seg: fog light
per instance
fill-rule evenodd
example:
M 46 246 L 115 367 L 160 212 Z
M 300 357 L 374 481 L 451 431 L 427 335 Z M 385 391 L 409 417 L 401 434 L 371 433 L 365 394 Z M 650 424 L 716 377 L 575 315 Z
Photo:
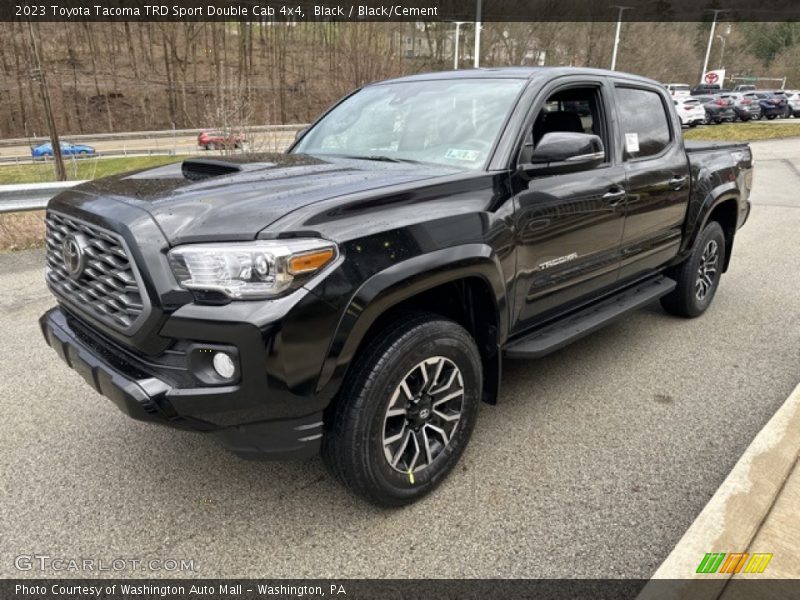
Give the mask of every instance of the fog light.
M 235 373 L 235 364 L 229 355 L 223 352 L 218 352 L 214 354 L 212 362 L 214 369 L 218 375 L 226 379 L 229 379 L 233 377 Z

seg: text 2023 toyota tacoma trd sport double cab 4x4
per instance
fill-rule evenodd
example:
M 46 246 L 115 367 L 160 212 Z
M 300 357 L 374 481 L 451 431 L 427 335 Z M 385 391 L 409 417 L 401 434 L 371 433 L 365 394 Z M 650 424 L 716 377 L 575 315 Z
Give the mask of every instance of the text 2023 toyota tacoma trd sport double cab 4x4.
M 658 82 L 617 72 L 567 68 L 503 68 L 419 75 L 369 85 L 344 98 L 298 137 L 287 153 L 195 160 L 90 182 L 54 197 L 47 211 L 47 281 L 59 304 L 40 318 L 45 339 L 72 368 L 131 417 L 212 434 L 241 456 L 304 457 L 320 452 L 333 473 L 356 492 L 379 504 L 402 505 L 430 492 L 453 468 L 471 436 L 480 400 L 496 402 L 503 358 L 536 358 L 658 298 L 669 313 L 693 318 L 708 309 L 730 260 L 736 233 L 748 216 L 752 160 L 747 144 L 685 146 L 671 98 Z

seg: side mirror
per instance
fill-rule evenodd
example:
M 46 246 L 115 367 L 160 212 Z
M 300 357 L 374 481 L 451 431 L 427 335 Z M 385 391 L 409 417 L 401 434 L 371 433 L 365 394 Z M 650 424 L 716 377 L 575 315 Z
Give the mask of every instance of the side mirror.
M 519 166 L 523 171 L 531 173 L 552 174 L 591 169 L 603 163 L 605 159 L 605 153 L 602 141 L 598 135 L 570 132 L 552 132 L 544 134 L 530 155 L 530 162 Z
M 299 140 L 309 129 L 309 127 L 305 127 L 298 130 L 295 135 L 295 141 Z

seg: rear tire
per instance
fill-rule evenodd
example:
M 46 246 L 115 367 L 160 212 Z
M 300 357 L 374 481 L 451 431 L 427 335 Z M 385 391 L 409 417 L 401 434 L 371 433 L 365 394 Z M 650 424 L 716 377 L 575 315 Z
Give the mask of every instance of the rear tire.
M 718 222 L 712 221 L 705 228 L 696 241 L 691 255 L 679 266 L 673 276 L 677 281 L 677 286 L 672 292 L 661 299 L 662 307 L 668 312 L 675 315 L 692 318 L 699 316 L 707 310 L 711 303 L 718 287 L 727 251 L 723 229 Z
M 474 341 L 467 331 L 455 322 L 433 314 L 412 313 L 396 320 L 386 328 L 364 349 L 351 367 L 338 398 L 327 416 L 322 451 L 324 461 L 334 476 L 358 495 L 378 505 L 396 507 L 411 503 L 432 491 L 454 467 L 469 441 L 477 415 L 482 389 L 481 359 Z

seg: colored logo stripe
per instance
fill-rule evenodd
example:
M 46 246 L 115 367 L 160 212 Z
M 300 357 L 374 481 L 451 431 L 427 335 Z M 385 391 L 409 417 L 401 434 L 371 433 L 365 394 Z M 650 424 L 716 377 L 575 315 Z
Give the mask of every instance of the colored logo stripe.
M 748 553 L 732 553 L 727 555 L 727 557 L 720 571 L 722 573 L 728 573 L 732 574 L 739 573 L 745 564 L 748 557 Z
M 706 553 L 696 571 L 698 573 L 716 573 L 725 556 L 725 553 Z
M 706 553 L 697 568 L 696 573 L 709 574 L 720 573 L 735 574 L 740 573 L 744 568 L 744 573 L 763 573 L 773 556 L 771 553 L 755 553 L 751 555 L 747 553 Z
M 752 555 L 745 569 L 745 573 L 763 573 L 773 556 L 773 553 L 758 553 Z

